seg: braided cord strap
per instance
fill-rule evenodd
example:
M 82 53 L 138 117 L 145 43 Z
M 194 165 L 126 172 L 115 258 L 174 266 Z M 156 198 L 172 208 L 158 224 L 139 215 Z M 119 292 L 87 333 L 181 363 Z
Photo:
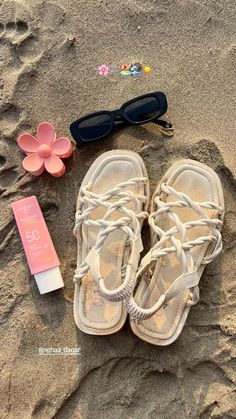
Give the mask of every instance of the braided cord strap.
M 134 288 L 137 268 L 139 261 L 140 254 L 143 249 L 142 241 L 140 236 L 130 239 L 131 247 L 131 254 L 127 265 L 124 282 L 117 288 L 113 290 L 110 290 L 106 288 L 103 277 L 101 276 L 100 265 L 100 254 L 94 246 L 90 251 L 86 259 L 87 264 L 88 264 L 93 276 L 94 280 L 96 281 L 98 290 L 102 296 L 110 301 L 121 301 L 130 296 Z
M 147 212 L 143 211 L 137 214 L 132 210 L 127 208 L 127 204 L 132 202 L 136 208 L 146 201 L 148 197 L 135 195 L 131 192 L 123 189 L 141 182 L 146 184 L 147 178 L 135 178 L 125 182 L 121 183 L 114 188 L 101 195 L 96 194 L 89 190 L 89 184 L 82 189 L 82 195 L 79 200 L 80 206 L 76 215 L 76 221 L 74 229 L 74 233 L 77 237 L 79 229 L 83 224 L 89 226 L 95 226 L 100 228 L 95 245 L 90 250 L 86 258 L 76 270 L 73 281 L 79 284 L 90 269 L 97 286 L 99 293 L 105 298 L 110 301 L 121 301 L 131 295 L 135 285 L 135 280 L 140 254 L 143 248 L 141 237 L 141 226 L 140 221 L 148 216 Z M 126 266 L 125 277 L 123 282 L 118 288 L 111 290 L 107 289 L 100 270 L 100 256 L 106 237 L 117 229 L 121 229 L 127 234 L 131 249 L 130 257 Z M 88 219 L 90 213 L 99 206 L 104 207 L 106 212 L 103 219 L 94 220 Z M 123 216 L 116 220 L 109 220 L 114 211 L 119 211 Z M 109 198 L 118 198 L 117 202 L 108 202 Z M 89 205 L 86 209 L 82 210 L 83 205 Z
M 208 202 L 198 203 L 194 201 L 187 195 L 177 191 L 172 187 L 162 184 L 161 190 L 164 194 L 177 196 L 180 200 L 171 202 L 163 202 L 158 195 L 155 199 L 157 210 L 150 214 L 149 219 L 149 224 L 155 236 L 160 238 L 154 246 L 144 257 L 141 262 L 141 265 L 136 277 L 136 281 L 147 269 L 161 257 L 175 253 L 179 260 L 183 269 L 183 274 L 176 279 L 164 294 L 161 295 L 156 303 L 150 308 L 139 307 L 132 294 L 128 299 L 126 303 L 128 311 L 133 319 L 140 320 L 144 320 L 151 317 L 172 299 L 187 288 L 191 290 L 190 298 L 187 305 L 195 305 L 199 300 L 199 290 L 198 285 L 200 278 L 195 267 L 191 253 L 191 249 L 196 246 L 208 243 L 215 243 L 214 250 L 212 254 L 203 258 L 202 264 L 208 264 L 221 252 L 222 246 L 222 241 L 220 232 L 218 228 L 222 226 L 222 222 L 219 218 L 210 219 L 203 209 L 213 209 L 220 215 L 224 209 L 214 203 Z M 172 210 L 183 207 L 189 207 L 202 217 L 198 220 L 181 223 L 179 216 Z M 197 226 L 208 226 L 211 230 L 211 234 L 199 237 L 192 241 L 188 240 L 187 235 L 188 230 Z M 163 214 L 176 224 L 167 231 L 162 230 L 157 224 L 162 214 Z M 171 242 L 171 246 L 166 246 L 166 242 Z M 180 240 L 174 236 L 179 233 Z

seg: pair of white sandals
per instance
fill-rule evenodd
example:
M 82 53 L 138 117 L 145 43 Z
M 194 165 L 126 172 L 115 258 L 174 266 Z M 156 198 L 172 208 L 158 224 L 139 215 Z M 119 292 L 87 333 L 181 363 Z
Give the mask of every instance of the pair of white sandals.
M 88 334 L 105 335 L 114 333 L 121 329 L 129 312 L 131 327 L 134 333 L 143 340 L 156 345 L 169 345 L 177 339 L 184 325 L 191 306 L 199 301 L 199 281 L 205 266 L 219 254 L 222 248 L 221 230 L 224 208 L 223 192 L 219 178 L 214 171 L 205 165 L 193 160 L 183 160 L 176 163 L 167 171 L 153 195 L 150 215 L 148 214 L 149 202 L 149 182 L 144 162 L 137 153 L 123 150 L 105 152 L 92 164 L 83 181 L 79 191 L 74 232 L 78 241 L 78 250 L 77 267 L 74 278 L 75 283 L 74 312 L 75 321 L 79 329 Z M 141 234 L 144 218 L 148 218 L 151 234 L 150 249 L 140 262 L 140 254 L 143 250 Z

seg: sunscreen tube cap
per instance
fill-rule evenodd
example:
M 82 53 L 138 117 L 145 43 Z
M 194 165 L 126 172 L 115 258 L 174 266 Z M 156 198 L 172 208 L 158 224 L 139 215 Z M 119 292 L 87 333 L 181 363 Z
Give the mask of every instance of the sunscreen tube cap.
M 64 285 L 60 270 L 58 266 L 41 272 L 34 275 L 40 294 L 44 294 L 55 290 L 64 287 Z

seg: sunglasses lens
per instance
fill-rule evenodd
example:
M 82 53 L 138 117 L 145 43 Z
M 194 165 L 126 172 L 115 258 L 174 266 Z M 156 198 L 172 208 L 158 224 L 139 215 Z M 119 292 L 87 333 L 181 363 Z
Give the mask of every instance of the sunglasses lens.
M 83 140 L 88 141 L 94 140 L 106 135 L 110 131 L 112 124 L 112 120 L 110 115 L 105 113 L 89 117 L 85 119 L 79 123 L 77 128 L 80 136 Z
M 132 122 L 141 123 L 149 120 L 155 117 L 156 117 L 160 116 L 161 112 L 161 106 L 158 99 L 154 96 L 150 96 L 148 97 L 142 98 L 135 101 L 127 105 L 124 109 L 124 111 L 128 119 Z

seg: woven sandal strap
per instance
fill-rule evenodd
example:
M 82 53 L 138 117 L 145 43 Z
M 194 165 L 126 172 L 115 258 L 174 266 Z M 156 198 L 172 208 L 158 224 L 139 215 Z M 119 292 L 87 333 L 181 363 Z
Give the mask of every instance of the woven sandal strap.
M 131 248 L 131 252 L 130 257 L 128 261 L 125 274 L 125 278 L 123 282 L 120 286 L 113 290 L 109 290 L 105 285 L 104 279 L 101 274 L 100 263 L 100 252 L 96 250 L 95 246 L 92 248 L 86 258 L 86 262 L 88 265 L 95 281 L 97 285 L 98 290 L 103 297 L 110 301 L 121 301 L 130 296 L 133 291 L 135 284 L 136 273 L 141 251 L 143 250 L 142 240 L 140 235 L 130 240 Z
M 185 289 L 191 289 L 191 301 L 187 302 L 187 306 L 195 304 L 199 301 L 199 293 L 198 284 L 200 277 L 196 271 L 191 253 L 191 249 L 196 246 L 200 246 L 211 242 L 216 243 L 211 255 L 205 256 L 203 259 L 202 264 L 210 263 L 220 252 L 222 248 L 222 242 L 221 235 L 218 229 L 222 224 L 221 220 L 216 218 L 210 219 L 203 209 L 211 209 L 217 211 L 220 215 L 224 210 L 217 204 L 210 202 L 199 203 L 194 201 L 186 194 L 177 191 L 172 187 L 162 184 L 161 187 L 161 192 L 167 195 L 172 194 L 178 198 L 178 201 L 168 202 L 163 202 L 159 196 L 154 199 L 158 209 L 149 215 L 149 224 L 154 233 L 160 238 L 150 251 L 144 257 L 141 262 L 140 268 L 136 277 L 137 283 L 140 276 L 159 258 L 175 252 L 183 269 L 183 274 L 175 280 L 169 288 L 158 300 L 152 307 L 146 309 L 139 306 L 135 301 L 133 295 L 128 299 L 127 308 L 131 316 L 136 319 L 146 319 L 152 316 L 164 305 Z M 189 207 L 200 215 L 201 219 L 183 223 L 174 211 L 175 206 L 176 208 L 185 207 Z M 197 226 L 206 226 L 210 228 L 212 232 L 210 235 L 202 236 L 190 241 L 187 236 L 188 230 Z M 162 230 L 158 224 L 159 218 L 163 214 L 175 224 L 167 231 Z M 177 233 L 180 238 L 175 237 Z

